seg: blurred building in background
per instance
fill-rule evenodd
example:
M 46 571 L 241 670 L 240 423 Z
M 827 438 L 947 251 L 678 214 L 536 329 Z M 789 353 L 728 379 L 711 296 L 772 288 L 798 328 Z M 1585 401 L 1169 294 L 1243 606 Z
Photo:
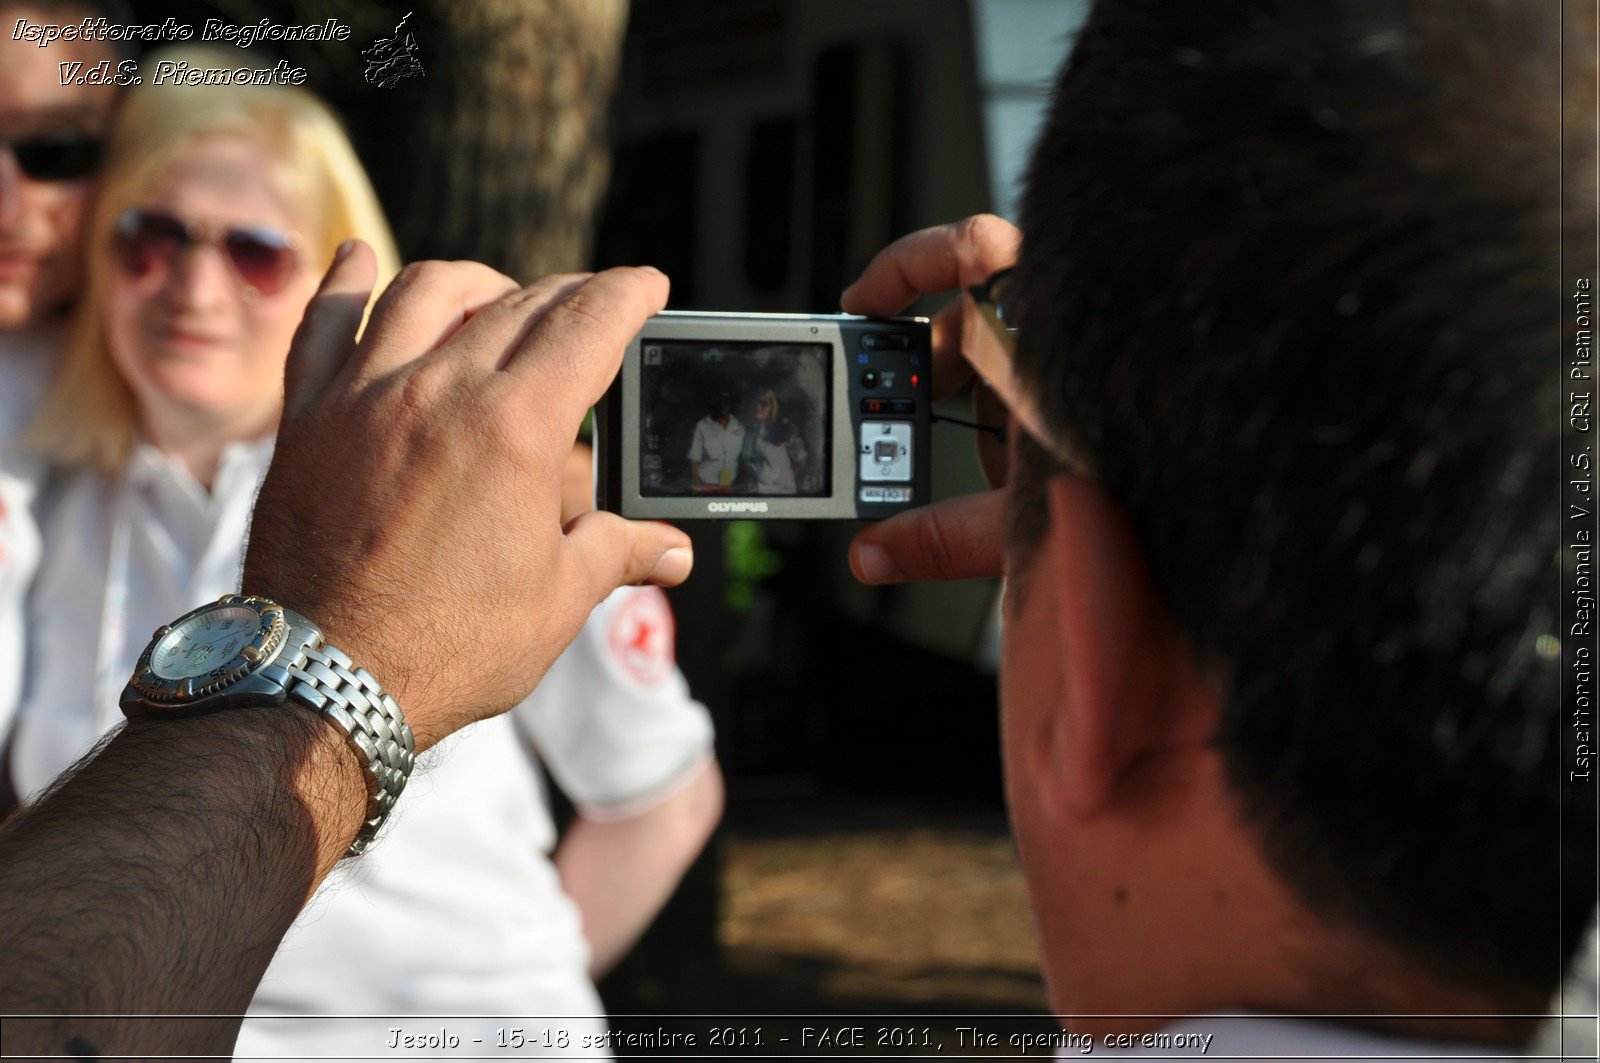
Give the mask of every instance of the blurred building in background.
M 879 248 L 908 231 L 990 209 L 1011 214 L 1027 144 L 1043 112 L 1047 86 L 1085 9 L 1080 0 L 639 0 L 631 12 L 615 114 L 613 182 L 598 247 L 601 264 L 651 262 L 673 277 L 673 308 L 837 313 L 839 294 Z M 874 591 L 856 586 L 843 562 L 849 528 L 813 525 L 701 531 L 701 560 L 718 555 L 736 589 L 731 610 L 724 589 L 705 584 L 679 593 L 686 670 L 721 712 L 729 767 L 751 789 L 867 781 L 898 790 L 994 790 L 992 691 L 996 586 L 986 581 Z M 949 495 L 980 489 L 968 430 L 942 424 L 935 429 L 935 493 Z

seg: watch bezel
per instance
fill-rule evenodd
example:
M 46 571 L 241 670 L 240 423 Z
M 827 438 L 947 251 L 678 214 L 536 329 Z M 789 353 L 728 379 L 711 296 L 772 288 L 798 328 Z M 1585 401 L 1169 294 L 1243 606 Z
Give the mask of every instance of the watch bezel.
M 154 702 L 184 704 L 209 696 L 236 684 L 272 661 L 287 635 L 287 623 L 282 605 L 268 599 L 244 595 L 229 594 L 188 612 L 156 630 L 139 659 L 130 684 L 140 695 Z M 161 641 L 175 628 L 202 614 L 225 607 L 249 607 L 259 617 L 257 630 L 232 659 L 208 671 L 178 678 L 163 677 L 152 669 L 152 658 Z

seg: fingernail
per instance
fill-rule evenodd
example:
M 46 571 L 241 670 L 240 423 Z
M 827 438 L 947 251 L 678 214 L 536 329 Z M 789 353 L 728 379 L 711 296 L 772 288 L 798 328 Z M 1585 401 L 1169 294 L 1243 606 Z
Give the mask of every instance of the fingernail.
M 638 268 L 655 273 L 662 276 L 666 276 L 663 272 L 653 265 L 643 265 Z
M 871 543 L 864 543 L 857 546 L 854 556 L 857 575 L 863 583 L 871 584 L 900 582 L 903 578 L 903 574 L 886 549 L 879 545 Z
M 659 560 L 649 576 L 649 582 L 674 585 L 687 579 L 693 567 L 693 552 L 691 547 L 676 547 L 665 552 Z

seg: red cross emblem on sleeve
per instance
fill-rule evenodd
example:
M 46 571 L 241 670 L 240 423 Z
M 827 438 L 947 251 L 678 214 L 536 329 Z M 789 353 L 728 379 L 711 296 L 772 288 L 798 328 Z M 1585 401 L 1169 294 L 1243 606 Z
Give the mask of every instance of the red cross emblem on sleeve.
M 608 641 L 612 656 L 629 676 L 642 685 L 654 685 L 664 680 L 672 670 L 675 658 L 675 622 L 665 595 L 659 588 L 644 588 L 628 596 L 617 610 L 612 620 Z

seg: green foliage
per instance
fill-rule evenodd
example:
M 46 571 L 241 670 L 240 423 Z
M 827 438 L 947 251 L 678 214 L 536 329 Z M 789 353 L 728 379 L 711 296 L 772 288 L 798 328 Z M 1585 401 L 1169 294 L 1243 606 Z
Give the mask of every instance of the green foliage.
M 730 609 L 738 613 L 747 613 L 761 584 L 782 568 L 782 558 L 778 551 L 769 546 L 761 523 L 754 521 L 736 521 L 727 523 L 724 533 L 726 586 L 725 599 Z

